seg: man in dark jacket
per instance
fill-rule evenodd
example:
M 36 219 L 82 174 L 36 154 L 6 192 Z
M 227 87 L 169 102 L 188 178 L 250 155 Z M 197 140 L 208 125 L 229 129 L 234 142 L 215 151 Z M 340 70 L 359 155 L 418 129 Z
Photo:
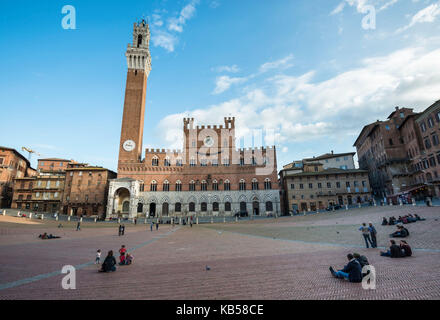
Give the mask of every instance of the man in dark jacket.
M 369 230 L 372 243 L 372 248 L 377 248 L 377 240 L 376 238 L 377 232 L 374 226 L 373 226 L 372 222 L 369 222 L 369 226 L 368 228 Z
M 343 269 L 336 272 L 335 272 L 333 268 L 331 266 L 329 269 L 333 276 L 340 279 L 348 279 L 350 283 L 351 282 L 362 282 L 362 270 L 360 263 L 356 260 L 352 254 L 348 254 L 346 258 L 350 261 L 349 262 Z
M 380 252 L 381 257 L 382 256 L 385 256 L 393 258 L 398 258 L 402 257 L 402 253 L 401 248 L 397 245 L 396 244 L 394 240 L 390 240 L 391 245 L 389 250 L 386 252 Z

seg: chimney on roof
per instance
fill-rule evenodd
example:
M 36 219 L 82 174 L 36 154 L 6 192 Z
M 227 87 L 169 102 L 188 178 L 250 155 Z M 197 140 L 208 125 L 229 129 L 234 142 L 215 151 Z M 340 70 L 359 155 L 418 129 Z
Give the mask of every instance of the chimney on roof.
M 332 156 L 334 153 L 333 149 L 331 152 Z
M 397 106 L 395 108 L 397 112 L 399 109 L 399 107 Z

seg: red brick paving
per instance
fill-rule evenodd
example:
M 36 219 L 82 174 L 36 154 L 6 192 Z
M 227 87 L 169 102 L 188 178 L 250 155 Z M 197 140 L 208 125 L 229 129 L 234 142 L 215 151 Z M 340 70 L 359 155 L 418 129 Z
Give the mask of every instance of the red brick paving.
M 0 271 L 0 285 L 26 278 L 59 270 L 66 264 L 78 265 L 94 260 L 96 249 L 101 248 L 104 257 L 108 249 L 118 250 L 122 243 L 131 248 L 150 240 L 156 240 L 134 251 L 135 263 L 131 266 L 119 267 L 116 273 L 103 274 L 97 272 L 98 266 L 92 265 L 77 271 L 77 290 L 62 290 L 61 285 L 62 274 L 0 291 L 0 299 L 226 299 L 440 299 L 440 252 L 416 251 L 412 258 L 394 259 L 379 257 L 379 249 L 354 249 L 359 253 L 367 255 L 371 264 L 375 266 L 377 274 L 377 290 L 363 290 L 361 284 L 353 284 L 332 278 L 328 270 L 329 264 L 340 268 L 345 262 L 345 255 L 355 250 L 349 247 L 306 243 L 251 236 L 239 233 L 224 232 L 220 234 L 215 230 L 203 226 L 183 227 L 170 234 L 171 227 L 161 226 L 159 231 L 150 232 L 146 227 L 129 229 L 123 238 L 116 235 L 116 228 L 83 229 L 79 232 L 64 230 L 63 239 L 42 241 L 34 238 L 40 229 L 14 229 L 14 235 L 1 235 L 0 254 L 3 262 Z M 310 222 L 318 226 L 338 221 L 338 225 L 357 224 L 366 219 L 382 217 L 382 212 L 369 210 L 356 217 L 330 216 L 280 219 L 269 223 L 274 227 L 285 228 L 289 226 L 299 227 Z M 440 237 L 432 228 L 433 222 L 440 210 L 426 208 L 421 215 L 429 217 L 430 223 L 411 224 L 411 241 L 422 244 L 429 243 L 428 238 L 437 243 Z M 252 224 L 269 224 L 261 221 L 240 225 L 252 230 Z M 219 229 L 237 228 L 233 225 L 218 225 L 212 226 Z M 6 264 L 4 258 L 9 256 L 10 260 Z M 210 271 L 205 270 L 206 265 L 211 267 Z M 328 242 L 334 241 L 330 236 Z M 58 233 L 54 229 L 49 232 Z

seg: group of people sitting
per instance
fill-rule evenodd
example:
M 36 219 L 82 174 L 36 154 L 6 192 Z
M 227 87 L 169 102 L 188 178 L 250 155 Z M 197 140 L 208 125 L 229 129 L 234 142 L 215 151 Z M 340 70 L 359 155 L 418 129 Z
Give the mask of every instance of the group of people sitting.
M 123 246 L 122 244 L 120 251 L 119 249 L 120 256 L 120 260 L 119 265 L 128 265 L 132 264 L 133 260 L 133 256 L 129 253 L 127 251 L 124 244 Z
M 100 268 L 99 272 L 112 272 L 116 271 L 116 265 L 117 263 L 112 250 L 110 250 L 102 265 L 101 270 Z M 133 262 L 134 256 L 127 252 L 125 245 L 122 245 L 120 251 L 119 249 L 120 256 L 120 260 L 119 265 L 131 265 Z
M 346 279 L 350 282 L 362 282 L 363 277 L 364 277 L 370 272 L 368 271 L 363 274 L 362 270 L 364 266 L 369 265 L 368 259 L 364 256 L 357 253 L 350 254 L 347 255 L 348 263 L 342 270 L 336 271 L 330 265 L 329 269 L 331 273 L 335 278 L 342 279 Z
M 49 236 L 46 232 L 44 233 L 39 235 L 38 238 L 43 239 L 43 240 L 46 239 L 57 239 L 62 237 L 51 235 L 53 234 L 49 234 Z
M 409 214 L 404 216 L 399 216 L 399 218 L 397 219 L 393 216 L 389 218 L 389 220 L 386 219 L 386 217 L 383 217 L 382 225 L 395 225 L 400 223 L 401 224 L 406 224 L 415 222 L 420 221 L 424 221 L 427 219 L 422 218 L 416 214 L 412 215 L 413 214 Z
M 405 240 L 401 240 L 399 245 L 396 244 L 395 240 L 390 240 L 391 245 L 388 251 L 386 252 L 381 252 L 379 255 L 393 258 L 397 258 L 408 257 L 412 256 L 412 250 L 411 248 Z

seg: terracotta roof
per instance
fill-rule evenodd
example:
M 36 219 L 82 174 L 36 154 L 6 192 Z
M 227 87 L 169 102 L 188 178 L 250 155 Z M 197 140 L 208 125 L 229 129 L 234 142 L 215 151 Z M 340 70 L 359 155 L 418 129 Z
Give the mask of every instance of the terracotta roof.
M 19 152 L 16 150 L 15 149 L 2 146 L 0 146 L 0 150 L 2 149 L 11 151 L 13 152 L 24 160 L 25 160 L 29 168 L 31 167 L 31 165 L 28 159 Z

